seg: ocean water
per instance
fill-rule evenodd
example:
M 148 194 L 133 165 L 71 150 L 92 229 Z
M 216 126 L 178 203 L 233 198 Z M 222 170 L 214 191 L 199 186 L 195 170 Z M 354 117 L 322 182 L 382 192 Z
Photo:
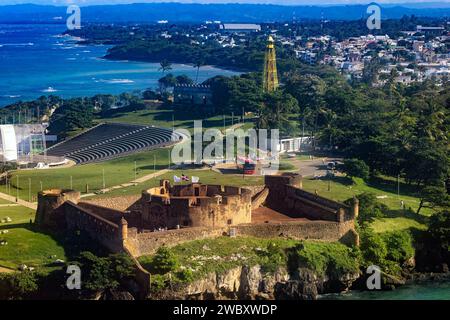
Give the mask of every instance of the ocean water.
M 62 37 L 61 33 L 65 31 L 65 25 L 40 25 L 0 24 L 0 107 L 4 106 L 19 100 L 25 101 L 34 99 L 42 95 L 58 95 L 65 98 L 81 96 L 91 96 L 102 93 L 116 94 L 149 88 L 156 88 L 158 79 L 162 76 L 158 63 L 143 63 L 123 61 L 110 61 L 101 59 L 109 47 L 100 45 L 76 45 L 77 40 L 70 37 Z M 237 73 L 208 66 L 200 68 L 198 82 L 217 75 L 232 75 Z M 175 75 L 186 74 L 195 80 L 197 69 L 190 65 L 174 64 L 171 71 Z
M 322 295 L 320 299 L 328 300 L 332 299 L 343 300 L 450 300 L 450 281 L 446 281 L 444 282 L 429 282 L 418 284 L 412 284 L 403 286 L 391 291 L 350 291 L 346 293 L 338 294 L 332 294 Z

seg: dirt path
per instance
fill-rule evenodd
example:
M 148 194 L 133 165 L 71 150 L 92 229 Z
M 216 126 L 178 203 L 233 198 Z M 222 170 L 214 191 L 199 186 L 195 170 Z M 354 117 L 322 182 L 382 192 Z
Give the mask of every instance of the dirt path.
M 5 268 L 1 266 L 0 267 L 0 273 L 10 273 L 15 272 L 15 270 L 7 268 Z
M 12 196 L 9 195 L 4 193 L 0 193 L 0 198 L 26 207 L 31 209 L 36 210 L 37 208 L 37 204 L 35 203 L 31 203 L 20 199 L 16 199 L 16 197 Z

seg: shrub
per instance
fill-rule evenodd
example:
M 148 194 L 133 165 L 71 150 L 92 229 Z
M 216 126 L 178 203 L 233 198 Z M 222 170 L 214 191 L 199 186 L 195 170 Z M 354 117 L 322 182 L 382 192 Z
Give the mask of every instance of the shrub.
M 387 247 L 381 236 L 375 233 L 371 229 L 367 229 L 360 233 L 361 239 L 360 248 L 362 252 L 363 257 L 367 265 L 377 265 L 379 266 L 383 264 L 386 257 L 388 253 Z
M 0 275 L 0 299 L 22 299 L 26 298 L 30 295 L 38 290 L 38 277 L 35 272 L 27 271 L 21 272 L 15 272 L 10 274 L 6 274 Z
M 194 276 L 193 272 L 189 269 L 185 269 L 176 273 L 176 277 L 181 281 L 187 283 L 191 282 L 194 280 Z
M 407 231 L 395 231 L 382 234 L 382 238 L 386 244 L 387 248 L 387 259 L 395 262 L 402 263 L 414 256 L 415 252 L 413 245 L 413 240 L 411 234 Z
M 331 277 L 338 278 L 347 273 L 355 273 L 359 271 L 359 261 L 358 252 L 340 243 L 329 243 L 307 242 L 302 242 L 301 244 L 295 247 L 294 258 L 296 258 L 296 262 L 293 266 L 297 268 L 300 267 L 305 267 L 313 270 L 322 275 L 326 274 Z
M 359 201 L 359 210 L 358 221 L 363 228 L 369 222 L 373 221 L 374 218 L 381 218 L 385 216 L 385 213 L 390 209 L 386 205 L 378 201 L 375 194 L 369 192 L 365 192 L 357 196 L 357 198 Z M 346 200 L 345 203 L 352 206 L 353 200 L 351 197 L 350 199 Z
M 151 275 L 150 286 L 150 291 L 155 293 L 161 290 L 166 287 L 166 279 L 164 276 L 164 275 L 157 274 L 155 275 Z
M 429 228 L 428 232 L 435 241 L 440 244 L 440 246 L 443 250 L 448 252 L 449 248 L 450 236 L 450 210 L 445 210 L 434 214 L 430 217 L 429 224 Z
M 367 180 L 369 176 L 370 170 L 369 166 L 363 161 L 358 159 L 345 159 L 342 165 L 340 165 L 338 169 L 343 172 L 347 174 L 347 176 L 352 177 L 350 178 L 357 177 L 364 179 L 362 180 Z
M 262 253 L 263 257 L 261 265 L 262 271 L 267 272 L 275 272 L 280 265 L 284 265 L 286 261 L 286 255 L 283 249 L 279 247 L 276 243 L 272 242 L 271 242 L 267 245 L 267 249 Z
M 152 263 L 152 268 L 155 273 L 164 274 L 173 271 L 175 271 L 179 264 L 178 261 L 176 257 L 168 248 L 163 246 L 159 248 L 153 258 Z
M 124 254 L 116 254 L 105 257 L 99 257 L 90 252 L 81 252 L 79 261 L 80 261 L 83 278 L 84 287 L 89 290 L 94 291 L 102 291 L 106 289 L 113 289 L 118 287 L 123 280 L 131 276 L 134 271 L 134 265 L 130 258 Z

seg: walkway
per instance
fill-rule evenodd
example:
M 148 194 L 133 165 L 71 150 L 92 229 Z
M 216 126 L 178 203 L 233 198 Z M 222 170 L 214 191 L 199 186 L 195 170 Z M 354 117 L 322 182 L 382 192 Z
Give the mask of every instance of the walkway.
M 35 203 L 30 203 L 30 202 L 19 199 L 16 199 L 16 197 L 3 193 L 0 192 L 0 198 L 17 204 L 35 210 L 37 209 L 37 204 Z

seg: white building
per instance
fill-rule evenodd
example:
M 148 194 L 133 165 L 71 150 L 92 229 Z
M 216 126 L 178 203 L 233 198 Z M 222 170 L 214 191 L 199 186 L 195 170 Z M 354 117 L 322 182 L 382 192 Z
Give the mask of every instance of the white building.
M 29 162 L 33 161 L 33 156 L 36 155 L 41 154 L 46 148 L 45 127 L 40 124 L 21 124 L 19 125 L 0 125 L 0 161 L 7 162 L 11 161 L 16 162 L 22 161 Z

